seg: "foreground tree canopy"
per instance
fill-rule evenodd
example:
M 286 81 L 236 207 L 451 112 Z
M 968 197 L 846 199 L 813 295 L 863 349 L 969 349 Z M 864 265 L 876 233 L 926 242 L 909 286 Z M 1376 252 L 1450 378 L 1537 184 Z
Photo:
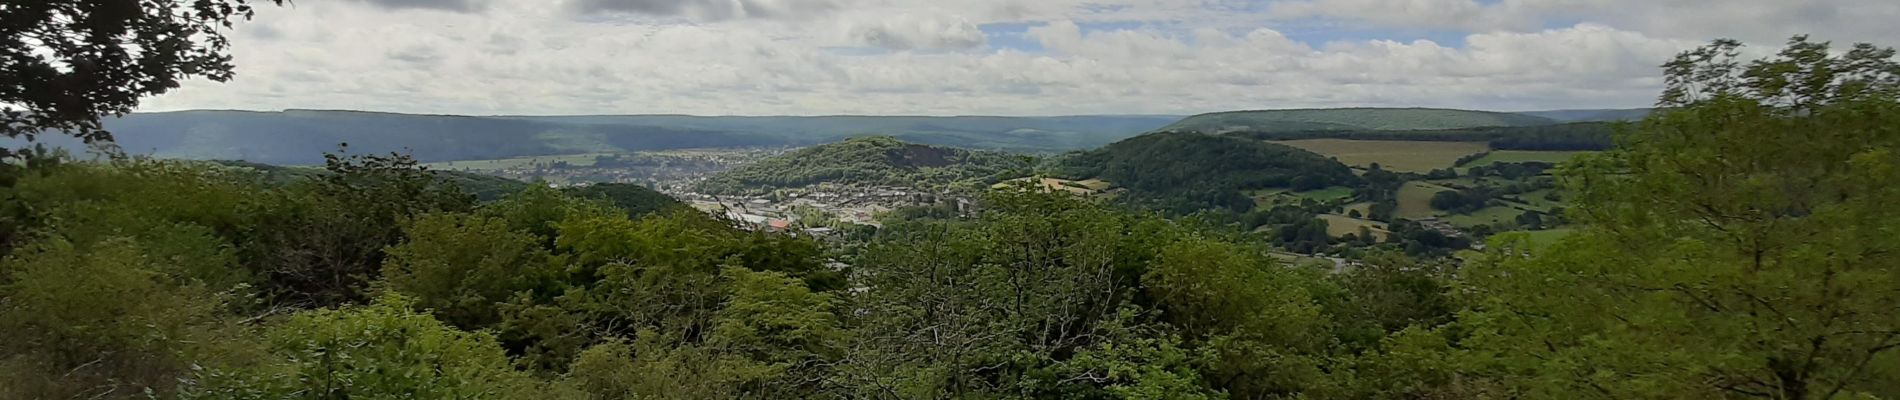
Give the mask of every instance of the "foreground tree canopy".
M 232 26 L 234 21 L 251 18 L 254 3 L 280 4 L 283 0 L 34 0 L 0 3 L 0 51 L 0 105 L 0 137 L 33 140 L 36 135 L 54 133 L 72 135 L 87 144 L 109 144 L 112 138 L 100 122 L 101 115 L 122 115 L 131 111 L 143 97 L 165 93 L 187 78 L 202 77 L 221 82 L 233 77 L 231 57 L 225 53 L 229 45 L 221 30 Z M 0 160 L 13 161 L 15 149 L 0 149 Z
M 973 214 L 908 212 L 862 243 L 837 246 L 800 237 L 745 231 L 693 210 L 534 187 L 485 204 L 402 156 L 332 156 L 324 173 L 285 179 L 216 163 L 141 160 L 80 164 L 45 158 L 9 173 L 0 198 L 0 353 L 0 398 L 345 399 L 1085 398 L 1090 399 L 1231 398 L 1900 398 L 1900 260 L 1894 240 L 1900 200 L 1900 72 L 1890 50 L 1861 45 L 1842 52 L 1798 37 L 1777 58 L 1735 61 L 1736 43 L 1721 41 L 1670 62 L 1663 111 L 1618 133 L 1616 149 L 1558 168 L 1578 195 L 1571 213 L 1581 232 L 1548 247 L 1508 234 L 1494 237 L 1485 252 L 1427 259 L 1377 252 L 1349 265 L 1291 265 L 1276 258 L 1258 238 L 1187 220 L 1107 208 L 1066 194 L 1004 189 L 988 193 Z

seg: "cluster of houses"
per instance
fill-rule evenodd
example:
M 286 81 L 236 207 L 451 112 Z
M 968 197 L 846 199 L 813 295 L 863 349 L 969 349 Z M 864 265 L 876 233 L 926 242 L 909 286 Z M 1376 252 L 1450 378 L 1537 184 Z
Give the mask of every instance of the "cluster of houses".
M 1421 219 L 1415 220 L 1421 227 L 1435 231 L 1446 237 L 1451 238 L 1461 237 L 1466 234 L 1457 227 L 1448 222 L 1435 217 Z
M 960 209 L 970 207 L 970 200 L 944 191 L 898 186 L 862 186 L 822 184 L 804 188 L 778 190 L 768 194 L 739 196 L 706 194 L 693 191 L 663 191 L 704 211 L 722 215 L 749 228 L 777 232 L 791 232 L 822 236 L 830 235 L 844 225 L 883 226 L 878 220 L 879 215 L 894 209 L 910 206 L 949 203 L 958 205 Z

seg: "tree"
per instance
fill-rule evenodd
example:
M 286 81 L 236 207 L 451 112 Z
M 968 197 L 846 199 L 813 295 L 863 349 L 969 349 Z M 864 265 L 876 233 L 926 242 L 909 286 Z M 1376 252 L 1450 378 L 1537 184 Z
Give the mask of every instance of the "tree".
M 220 312 L 220 295 L 176 272 L 201 267 L 200 263 L 228 263 L 229 253 L 214 253 L 206 257 L 154 257 L 151 253 L 163 253 L 163 247 L 198 243 L 145 243 L 124 237 L 91 244 L 52 240 L 25 246 L 0 263 L 0 336 L 12 338 L 0 344 L 0 398 L 135 398 L 145 391 L 169 394 L 178 380 L 188 376 L 193 366 L 217 366 L 255 356 L 230 317 Z
M 356 155 L 326 154 L 326 174 L 312 176 L 284 190 L 271 191 L 271 196 L 252 205 L 256 217 L 238 245 L 248 267 L 262 279 L 261 285 L 273 302 L 311 307 L 330 306 L 369 299 L 367 285 L 380 276 L 387 248 L 402 242 L 401 220 L 438 212 L 467 212 L 475 206 L 474 198 L 418 164 L 412 157 L 394 153 L 386 155 Z
M 248 368 L 205 371 L 180 391 L 182 399 L 340 399 L 363 398 L 448 399 L 542 399 L 581 398 L 578 393 L 559 386 L 549 386 L 513 369 L 501 348 L 490 334 L 463 332 L 447 326 L 427 314 L 411 311 L 407 299 L 394 295 L 378 298 L 374 304 L 338 309 L 313 310 L 300 313 L 268 330 L 267 335 L 276 365 Z
M 1298 393 L 1321 386 L 1325 380 L 1314 356 L 1322 351 L 1324 338 L 1319 335 L 1328 324 L 1306 288 L 1314 282 L 1272 261 L 1264 253 L 1233 244 L 1199 238 L 1190 238 L 1165 246 L 1142 280 L 1148 296 L 1154 299 L 1168 323 L 1178 328 L 1184 340 L 1203 346 L 1209 353 L 1207 378 L 1216 386 L 1239 398 L 1261 398 Z
M 507 301 L 517 293 L 540 288 L 551 292 L 563 280 L 561 259 L 551 257 L 532 234 L 510 229 L 503 220 L 461 214 L 433 214 L 420 217 L 402 224 L 407 240 L 386 250 L 388 256 L 381 273 L 391 289 L 414 297 L 418 305 L 433 311 L 438 318 L 462 329 L 481 329 L 499 322 L 498 305 Z
M 0 110 L 0 137 L 33 139 L 46 130 L 62 131 L 88 144 L 111 142 L 111 135 L 105 131 L 99 117 L 129 113 L 143 97 L 165 93 L 187 78 L 202 77 L 221 82 L 233 78 L 231 57 L 224 53 L 230 45 L 220 30 L 230 28 L 236 19 L 248 19 L 254 14 L 251 0 L 45 0 L 9 2 L 0 8 L 0 54 Z M 13 149 L 0 149 L 0 161 L 15 156 Z M 266 0 L 279 5 L 283 0 Z
M 1890 238 L 1900 219 L 1900 135 L 1900 65 L 1893 62 L 1894 51 L 1863 44 L 1837 54 L 1827 45 L 1796 36 L 1777 57 L 1744 63 L 1736 60 L 1739 43 L 1725 40 L 1683 54 L 1665 66 L 1668 86 L 1660 102 L 1664 109 L 1618 137 L 1620 147 L 1602 155 L 1582 157 L 1565 172 L 1577 202 L 1569 211 L 1585 227 L 1548 250 L 1506 238 L 1460 273 L 1477 304 L 1459 322 L 1479 375 L 1500 383 L 1518 397 L 1618 398 L 1626 397 L 1822 399 L 1900 397 L 1900 316 L 1892 310 L 1900 301 L 1900 244 Z

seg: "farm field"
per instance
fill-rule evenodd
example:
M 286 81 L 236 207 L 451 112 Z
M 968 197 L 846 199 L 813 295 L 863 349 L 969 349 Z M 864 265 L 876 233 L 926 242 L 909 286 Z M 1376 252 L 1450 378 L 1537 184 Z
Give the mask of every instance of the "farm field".
M 1374 163 L 1389 171 L 1423 173 L 1435 169 L 1452 168 L 1459 158 L 1489 150 L 1488 144 L 1480 142 L 1448 142 L 1328 139 L 1303 139 L 1271 142 L 1291 146 L 1334 158 L 1347 165 L 1364 168 Z
M 1325 202 L 1346 199 L 1352 196 L 1352 189 L 1344 186 L 1336 186 L 1319 189 L 1299 192 L 1295 192 L 1282 188 L 1265 189 L 1253 191 L 1247 194 L 1256 201 L 1256 205 L 1265 207 L 1282 204 L 1297 204 L 1302 200 L 1312 200 L 1318 202 Z
M 1290 192 L 1291 195 L 1307 199 L 1311 199 L 1317 201 L 1330 201 L 1352 196 L 1352 188 L 1341 186 L 1334 186 L 1325 188 L 1299 192 Z
M 1390 235 L 1385 223 L 1355 218 L 1334 214 L 1321 214 L 1317 216 L 1328 223 L 1327 235 L 1337 238 L 1350 234 L 1357 234 L 1362 226 L 1368 228 L 1378 240 L 1383 241 Z
M 1440 218 L 1453 225 L 1463 227 L 1511 222 L 1515 221 L 1518 216 L 1525 212 L 1514 207 L 1490 206 L 1468 214 L 1455 214 L 1445 215 Z
M 1555 208 L 1564 207 L 1565 203 L 1561 201 L 1554 201 L 1546 197 L 1555 191 L 1552 189 L 1544 189 L 1511 196 L 1522 201 L 1511 203 L 1522 208 L 1533 209 L 1541 211 L 1549 211 Z
M 1486 156 L 1465 165 L 1463 167 L 1483 166 L 1503 162 L 1530 162 L 1534 161 L 1556 163 L 1567 161 L 1578 155 L 1588 153 L 1595 153 L 1590 151 L 1536 151 L 1514 150 L 1498 150 L 1490 153 Z
M 1345 205 L 1340 212 L 1349 214 L 1353 211 L 1357 211 L 1362 216 L 1370 214 L 1370 209 L 1376 203 L 1370 202 L 1359 202 Z
M 1055 178 L 1042 178 L 1038 180 L 1032 177 L 1025 177 L 1010 180 L 991 186 L 998 188 L 1006 186 L 1010 182 L 1033 182 L 1038 187 L 1048 190 L 1063 190 L 1078 195 L 1086 196 L 1096 194 L 1113 187 L 1112 183 L 1098 179 L 1076 180 L 1071 180 Z
M 1453 189 L 1431 183 L 1414 181 L 1406 183 L 1397 193 L 1397 206 L 1393 215 L 1398 218 L 1415 219 L 1429 218 L 1435 216 L 1436 210 L 1431 208 L 1430 203 L 1432 196 L 1439 192 Z

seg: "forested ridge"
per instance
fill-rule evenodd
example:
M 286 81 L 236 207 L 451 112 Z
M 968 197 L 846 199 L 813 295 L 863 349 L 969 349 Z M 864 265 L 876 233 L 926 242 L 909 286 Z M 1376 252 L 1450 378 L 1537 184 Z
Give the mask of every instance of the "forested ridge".
M 1493 150 L 1604 150 L 1613 146 L 1612 133 L 1618 122 L 1572 122 L 1551 125 L 1475 127 L 1446 129 L 1368 130 L 1340 129 L 1279 131 L 1271 130 L 1229 131 L 1226 135 L 1263 140 L 1291 140 L 1329 138 L 1359 140 L 1381 140 L 1487 142 Z
M 892 135 L 908 142 L 979 149 L 1048 152 L 1091 148 L 1169 124 L 1179 117 L 1153 116 L 985 117 L 902 117 L 854 116 L 772 117 L 641 115 L 607 116 L 473 116 L 408 114 L 339 110 L 289 110 L 270 112 L 217 110 L 139 113 L 103 120 L 104 127 L 116 133 L 115 143 L 128 153 L 170 158 L 241 159 L 262 163 L 320 165 L 320 151 L 346 141 L 367 152 L 407 151 L 423 162 L 489 159 L 585 153 L 646 151 L 691 148 L 724 148 L 816 145 L 866 135 Z M 70 140 L 48 140 L 76 151 L 85 146 Z
M 1429 129 L 1451 129 L 1480 127 L 1548 125 L 1557 121 L 1542 117 L 1522 114 L 1482 111 L 1421 108 L 1330 108 L 1326 109 L 1301 109 L 1216 112 L 1191 116 L 1159 129 L 1157 131 L 1184 131 L 1216 134 L 1237 131 L 1270 131 L 1363 130 Z
M 566 191 L 533 184 L 490 202 L 406 155 L 324 154 L 324 171 L 274 176 L 267 169 L 134 157 L 85 162 L 37 148 L 0 153 L 0 399 L 995 399 L 1028 398 L 1125 399 L 1565 399 L 1682 398 L 1871 399 L 1900 397 L 1900 211 L 1900 69 L 1894 50 L 1862 44 L 1843 49 L 1797 37 L 1770 59 L 1740 60 L 1739 42 L 1720 40 L 1667 62 L 1658 111 L 1614 133 L 1615 147 L 1556 166 L 1558 181 L 1570 191 L 1575 233 L 1551 244 L 1534 244 L 1526 234 L 1493 235 L 1482 250 L 1412 256 L 1388 245 L 1339 262 L 1288 263 L 1257 236 L 1220 221 L 1111 207 L 1059 191 L 1002 189 L 980 192 L 976 208 L 906 209 L 864 240 L 824 242 L 802 235 L 754 232 L 628 186 Z M 1318 154 L 1244 138 L 1173 132 L 1147 135 L 1074 159 L 1077 174 L 1119 179 L 1133 191 L 1179 185 L 1216 194 L 1234 188 L 1402 183 L 1374 168 L 1362 178 Z M 221 40 L 204 50 L 161 38 L 218 34 L 215 25 L 250 11 L 244 2 L 204 0 L 188 5 L 196 19 L 130 36 L 159 45 L 126 56 L 99 96 L 48 101 L 65 93 L 0 91 L 0 99 L 37 108 L 8 115 L 7 137 L 56 129 L 90 143 L 111 143 L 97 115 L 128 112 L 136 100 L 193 73 L 229 78 Z M 120 52 L 119 34 L 62 39 Z M 59 70 L 25 67 L 39 78 L 86 85 Z M 146 22 L 83 29 L 147 29 Z M 72 21 L 48 17 L 35 21 L 62 29 Z
M 1128 189 L 1131 202 L 1180 214 L 1206 209 L 1226 209 L 1243 212 L 1252 209 L 1254 202 L 1245 192 L 1258 189 L 1275 188 L 1306 190 L 1336 185 L 1351 186 L 1359 182 L 1350 169 L 1337 161 L 1297 148 L 1236 137 L 1169 131 L 1146 134 L 1118 142 L 1099 149 L 1073 154 L 1058 160 L 1051 169 L 1054 175 L 1078 179 L 1097 178 L 1109 181 Z

